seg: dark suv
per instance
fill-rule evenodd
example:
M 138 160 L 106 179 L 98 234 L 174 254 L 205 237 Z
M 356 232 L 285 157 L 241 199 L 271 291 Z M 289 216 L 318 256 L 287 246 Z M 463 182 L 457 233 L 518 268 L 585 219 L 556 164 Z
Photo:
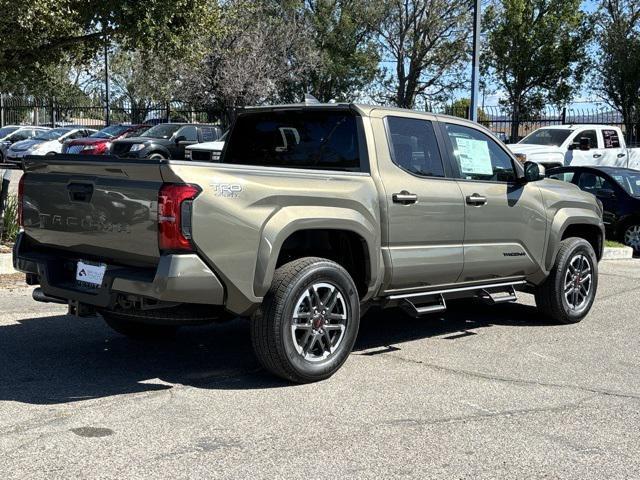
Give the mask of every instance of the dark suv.
M 121 157 L 132 158 L 167 159 L 184 159 L 185 147 L 198 143 L 217 140 L 222 134 L 222 127 L 215 125 L 201 124 L 166 123 L 154 126 L 140 136 L 118 140 L 112 143 L 111 154 Z

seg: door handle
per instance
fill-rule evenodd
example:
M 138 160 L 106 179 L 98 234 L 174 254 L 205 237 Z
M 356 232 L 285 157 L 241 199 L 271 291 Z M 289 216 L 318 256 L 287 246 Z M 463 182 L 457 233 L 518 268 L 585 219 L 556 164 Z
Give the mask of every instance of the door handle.
M 487 198 L 476 193 L 472 194 L 474 195 L 468 196 L 466 198 L 466 203 L 470 205 L 478 206 L 482 206 L 487 204 Z
M 617 156 L 618 158 L 622 158 L 626 156 L 626 154 L 624 153 L 619 153 Z
M 393 194 L 392 197 L 393 202 L 405 205 L 415 204 L 419 198 L 416 194 L 412 194 L 407 191 L 401 191 L 403 192 Z
M 597 154 L 597 153 L 593 155 L 594 156 L 592 157 L 597 159 L 602 157 L 602 154 Z

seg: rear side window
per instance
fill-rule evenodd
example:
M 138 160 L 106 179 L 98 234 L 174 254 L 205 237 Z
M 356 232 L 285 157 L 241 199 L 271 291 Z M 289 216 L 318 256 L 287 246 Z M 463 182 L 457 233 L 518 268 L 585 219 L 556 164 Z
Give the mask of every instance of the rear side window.
M 212 127 L 201 127 L 201 133 L 203 142 L 210 142 L 214 141 L 218 139 L 218 131 L 216 128 Z
M 356 118 L 351 112 L 333 111 L 313 111 L 293 110 L 250 113 L 239 116 L 233 128 L 222 163 L 280 167 L 334 170 L 360 171 L 361 165 L 357 123 Z
M 407 171 L 414 174 L 431 177 L 444 177 L 445 173 L 432 122 L 423 120 L 395 117 L 387 117 L 387 122 L 391 155 L 395 164 Z
M 512 182 L 516 180 L 515 170 L 510 156 L 490 137 L 479 130 L 455 124 L 447 124 L 446 129 L 452 148 L 453 157 L 457 163 L 463 179 L 471 180 L 497 182 Z
M 604 130 L 602 131 L 604 142 L 604 147 L 609 149 L 612 148 L 621 148 L 620 139 L 618 133 L 614 130 Z

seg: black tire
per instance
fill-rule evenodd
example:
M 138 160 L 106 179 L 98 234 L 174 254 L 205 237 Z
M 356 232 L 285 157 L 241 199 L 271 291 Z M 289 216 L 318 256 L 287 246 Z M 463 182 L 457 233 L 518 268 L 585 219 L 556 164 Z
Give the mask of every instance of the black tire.
M 102 317 L 108 326 L 118 333 L 133 339 L 140 340 L 166 340 L 174 337 L 178 327 L 174 325 L 167 325 L 148 323 L 128 316 L 122 315 L 112 312 L 101 312 Z
M 562 241 L 553 267 L 548 278 L 536 288 L 535 297 L 538 310 L 556 322 L 563 324 L 569 324 L 578 323 L 587 316 L 593 305 L 597 291 L 598 281 L 598 264 L 596 255 L 591 244 L 582 238 L 569 238 Z M 574 275 L 572 271 L 575 267 L 571 266 L 573 261 L 581 262 L 583 257 L 590 270 L 590 282 L 587 294 L 582 295 L 582 288 L 578 285 L 583 285 L 587 275 L 582 273 L 586 271 L 586 267 Z M 567 298 L 567 294 L 572 296 L 572 301 L 576 300 L 574 307 Z M 573 289 L 569 290 L 565 293 L 565 287 L 574 285 Z M 578 290 L 579 294 L 574 292 Z
M 251 320 L 251 334 L 254 351 L 260 363 L 270 372 L 277 376 L 296 383 L 308 383 L 323 380 L 333 375 L 344 363 L 352 350 L 359 329 L 360 313 L 358 291 L 351 277 L 343 267 L 334 262 L 321 258 L 307 257 L 290 262 L 276 270 L 271 287 L 260 308 Z M 312 313 L 313 304 L 317 300 L 321 310 L 316 314 Z M 304 317 L 294 321 L 294 315 Z M 319 294 L 312 297 L 313 290 Z M 341 320 L 334 317 L 346 317 Z
M 636 221 L 632 221 L 632 222 L 624 226 L 622 230 L 622 243 L 634 249 L 634 253 L 640 253 L 640 222 Z

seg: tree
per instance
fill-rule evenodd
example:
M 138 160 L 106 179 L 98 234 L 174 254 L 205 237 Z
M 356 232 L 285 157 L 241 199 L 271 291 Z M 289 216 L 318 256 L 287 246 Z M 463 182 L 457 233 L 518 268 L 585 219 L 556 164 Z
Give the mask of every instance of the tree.
M 57 64 L 65 58 L 72 58 L 76 64 L 90 60 L 103 47 L 105 39 L 128 50 L 136 48 L 150 52 L 160 49 L 171 52 L 178 57 L 190 51 L 196 37 L 216 26 L 217 3 L 207 0 L 149 0 L 141 1 L 119 0 L 0 0 L 0 39 L 0 90 L 12 90 L 25 85 L 34 85 L 41 82 L 49 67 Z
M 527 114 L 541 108 L 547 101 L 559 105 L 568 102 L 582 81 L 587 65 L 586 47 L 589 40 L 589 20 L 586 14 L 580 10 L 582 0 L 495 0 L 487 9 L 485 15 L 486 51 L 483 57 L 483 70 L 491 76 L 506 93 L 505 103 L 512 110 L 513 120 L 511 138 L 518 138 L 519 124 Z
M 221 31 L 210 39 L 204 59 L 197 67 L 188 69 L 183 75 L 184 89 L 188 98 L 202 105 L 214 108 L 225 113 L 228 122 L 233 118 L 235 110 L 239 107 L 270 102 L 285 102 L 300 99 L 303 92 L 296 93 L 292 85 L 299 85 L 300 78 L 306 78 L 318 62 L 309 27 L 298 13 L 268 1 L 230 0 L 223 5 L 221 12 Z
M 598 59 L 594 67 L 595 88 L 608 102 L 622 114 L 627 136 L 631 139 L 640 126 L 640 0 L 603 0 L 600 6 L 597 17 Z
M 471 28 L 470 12 L 473 2 L 466 0 L 385 0 L 386 15 L 379 29 L 383 61 L 393 64 L 393 73 L 385 77 L 383 84 L 383 99 L 399 107 L 413 108 L 419 97 L 428 97 L 432 99 L 447 93 L 461 85 L 461 71 L 468 56 L 468 41 Z
M 310 73 L 306 81 L 309 91 L 320 100 L 326 102 L 332 99 L 339 101 L 352 101 L 369 84 L 376 78 L 380 57 L 375 37 L 375 33 L 384 12 L 380 2 L 373 2 L 366 0 L 303 0 L 303 12 L 309 22 L 315 47 L 318 55 L 318 65 Z

